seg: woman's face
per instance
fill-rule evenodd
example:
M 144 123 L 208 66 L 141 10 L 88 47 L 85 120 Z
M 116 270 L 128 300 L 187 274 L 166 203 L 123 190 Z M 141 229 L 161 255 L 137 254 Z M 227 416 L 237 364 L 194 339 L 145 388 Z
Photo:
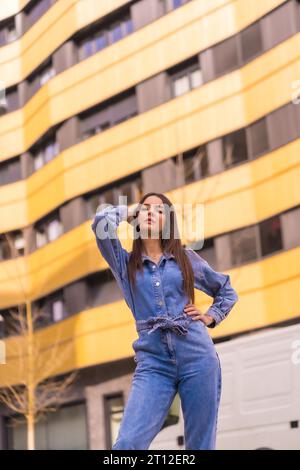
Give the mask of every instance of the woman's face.
M 145 199 L 141 206 L 137 219 L 140 227 L 140 233 L 142 234 L 142 238 L 159 238 L 159 234 L 164 226 L 166 214 L 165 213 L 165 209 L 163 201 L 157 196 L 151 195 Z

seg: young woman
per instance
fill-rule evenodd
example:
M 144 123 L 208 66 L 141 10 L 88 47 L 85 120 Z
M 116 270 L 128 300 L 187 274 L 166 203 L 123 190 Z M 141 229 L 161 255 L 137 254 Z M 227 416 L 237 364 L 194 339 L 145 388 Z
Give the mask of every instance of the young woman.
M 144 195 L 138 204 L 129 208 L 126 204 L 107 206 L 98 210 L 91 226 L 95 234 L 98 248 L 108 264 L 122 291 L 126 302 L 132 312 L 139 337 L 132 344 L 135 354 L 134 359 L 137 363 L 132 379 L 131 388 L 124 412 L 117 439 L 112 449 L 148 449 L 152 441 L 161 429 L 176 393 L 179 392 L 184 421 L 185 449 L 215 449 L 218 411 L 221 392 L 221 365 L 213 342 L 206 327 L 214 328 L 227 316 L 238 299 L 238 295 L 231 285 L 229 276 L 213 270 L 207 262 L 193 250 L 182 246 L 178 233 L 175 211 L 169 199 L 163 194 L 152 192 Z M 117 227 L 122 220 L 126 220 L 134 226 L 134 237 L 132 251 L 128 252 L 123 248 L 117 235 Z M 194 287 L 214 298 L 213 303 L 203 315 L 194 304 Z

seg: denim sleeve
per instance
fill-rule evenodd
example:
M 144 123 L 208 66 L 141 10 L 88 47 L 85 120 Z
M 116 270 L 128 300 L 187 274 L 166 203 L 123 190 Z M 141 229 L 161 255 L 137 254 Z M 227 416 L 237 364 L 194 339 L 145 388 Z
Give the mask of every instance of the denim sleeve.
M 230 275 L 216 271 L 210 266 L 208 262 L 195 252 L 192 250 L 187 250 L 193 252 L 192 257 L 192 264 L 194 268 L 195 282 L 195 287 L 210 296 L 214 299 L 212 304 L 205 313 L 211 316 L 214 320 L 208 327 L 213 328 L 226 318 L 235 304 L 239 299 L 237 292 L 232 286 L 231 283 Z
M 95 234 L 98 248 L 103 257 L 107 262 L 120 286 L 122 286 L 122 280 L 124 279 L 127 268 L 126 264 L 129 256 L 128 252 L 123 248 L 117 234 L 117 229 L 121 221 L 127 220 L 128 209 L 128 205 L 111 205 L 97 211 L 91 227 Z

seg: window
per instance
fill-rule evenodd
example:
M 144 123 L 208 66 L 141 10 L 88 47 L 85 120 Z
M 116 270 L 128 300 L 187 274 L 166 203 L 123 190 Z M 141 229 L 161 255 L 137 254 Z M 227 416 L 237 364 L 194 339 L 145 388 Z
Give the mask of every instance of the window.
M 137 104 L 137 100 L 135 90 L 130 90 L 121 96 L 111 105 L 110 109 L 112 120 L 113 125 L 118 124 L 128 119 L 137 115 L 138 111 Z
M 52 220 L 48 225 L 48 237 L 49 241 L 52 241 L 59 237 L 63 232 L 62 225 L 60 221 L 56 219 L 57 220 Z
M 44 153 L 40 152 L 35 156 L 34 157 L 34 169 L 37 170 L 43 167 L 44 165 L 44 161 L 43 154 Z
M 15 110 L 19 108 L 18 86 L 14 86 L 6 90 L 1 90 L 0 112 L 0 116 L 6 113 L 15 111 Z
M 10 259 L 11 255 L 10 247 L 8 242 L 4 234 L 0 234 L 0 260 L 3 260 Z
M 113 186 L 106 189 L 102 188 L 101 190 L 91 194 L 84 196 L 86 197 L 87 213 L 87 217 L 94 217 L 97 209 L 99 205 L 104 203 L 109 204 L 119 204 L 119 197 L 123 196 L 127 196 L 127 204 L 131 204 L 139 200 L 141 196 L 142 190 L 142 182 L 140 173 L 135 174 L 129 176 L 126 180 L 122 179 L 122 182 L 115 182 Z
M 112 27 L 110 31 L 110 42 L 112 43 L 117 41 L 121 39 L 122 37 L 122 27 L 121 23 L 119 23 Z
M 172 0 L 172 5 L 174 9 L 177 8 L 181 6 L 183 2 L 183 0 Z
M 30 87 L 29 92 L 29 97 L 31 97 L 36 93 L 39 88 L 47 83 L 56 73 L 52 63 L 52 58 L 49 59 L 51 60 L 47 59 L 47 62 L 42 65 L 36 70 L 28 77 L 27 81 Z
M 172 93 L 174 97 L 179 96 L 193 89 L 202 85 L 203 81 L 202 71 L 198 62 L 198 58 L 192 58 L 182 64 L 180 64 L 173 68 L 169 73 L 171 78 L 172 88 Z
M 4 185 L 7 184 L 12 183 L 21 179 L 21 167 L 20 160 L 19 156 L 14 158 L 0 163 L 0 185 Z
M 87 215 L 89 218 L 94 217 L 98 206 L 102 203 L 102 199 L 101 194 L 93 194 L 92 196 L 88 196 L 87 199 Z
M 40 86 L 42 86 L 48 82 L 54 75 L 55 77 L 55 71 L 53 67 L 50 66 L 45 69 L 45 70 L 41 72 L 40 77 Z
M 254 158 L 265 152 L 269 150 L 269 145 L 267 127 L 265 118 L 262 118 L 254 123 L 248 127 L 248 131 L 250 143 L 250 149 L 251 157 Z
M 19 108 L 19 101 L 18 90 L 17 86 L 10 88 L 7 93 L 7 111 L 10 112 L 14 111 Z
M 102 103 L 99 107 L 99 105 L 82 113 L 79 117 L 79 131 L 80 135 L 83 140 L 103 131 L 111 126 L 111 116 L 109 110 L 109 106 Z
M 198 87 L 203 83 L 202 73 L 200 69 L 193 70 L 190 74 L 191 89 Z
M 248 156 L 245 128 L 232 133 L 228 135 L 223 138 L 223 158 L 225 167 L 229 167 L 233 165 L 242 161 L 247 160 Z
M 271 218 L 259 224 L 260 237 L 261 241 L 261 248 L 262 256 L 264 256 L 279 250 L 283 249 L 282 236 L 281 225 L 280 221 L 280 217 L 278 215 Z
M 14 336 L 22 334 L 21 321 L 22 317 L 19 316 L 23 315 L 24 316 L 26 312 L 25 305 L 21 305 L 18 309 L 17 305 L 0 311 L 0 317 L 2 317 L 2 320 L 0 320 L 0 328 L 2 328 L 2 331 L 0 331 L 0 338 L 5 337 Z M 17 319 L 20 318 L 20 320 Z
M 90 33 L 89 37 L 86 38 L 79 43 L 79 59 L 82 60 L 92 55 L 108 46 L 108 37 L 106 32 L 104 31 L 98 31 L 95 33 Z
M 36 423 L 36 450 L 88 450 L 88 434 L 86 414 L 86 406 L 84 402 L 79 404 L 72 404 L 64 406 L 54 412 L 48 413 L 45 418 Z M 18 450 L 26 449 L 26 438 L 27 434 L 26 423 L 14 425 L 11 419 L 7 419 L 7 428 L 9 440 L 9 449 Z
M 33 153 L 33 157 L 34 169 L 37 170 L 39 169 L 52 160 L 59 152 L 59 143 L 56 141 L 54 136 L 53 138 L 47 141 L 44 141 L 44 143 L 40 145 L 39 150 L 36 150 L 31 153 Z
M 15 231 L 4 234 L 0 234 L 0 260 L 4 260 L 18 257 L 24 255 L 24 239 L 22 231 Z
M 103 23 L 95 25 L 82 37 L 76 40 L 78 49 L 78 55 L 80 61 L 96 53 L 109 45 L 118 41 L 127 35 L 133 32 L 133 23 L 129 14 L 125 15 L 112 23 L 104 25 Z
M 59 146 L 58 142 L 52 142 L 48 144 L 47 144 L 44 150 L 44 155 L 45 163 L 47 163 L 53 159 L 59 152 Z
M 93 195 L 86 196 L 87 200 L 87 211 L 88 217 L 94 217 L 97 209 L 99 205 L 103 203 L 110 204 L 114 204 L 115 202 L 115 192 L 113 188 L 112 188 L 96 193 L 91 194 Z
M 82 139 L 85 140 L 107 129 L 111 126 L 110 125 L 108 122 L 106 122 L 101 125 L 98 125 L 93 128 L 88 130 L 82 135 Z
M 118 301 L 122 299 L 122 293 L 110 269 L 106 269 L 106 270 L 87 276 L 85 280 L 87 285 L 87 301 L 82 310 L 89 308 L 93 308 L 98 306 L 107 304 Z
M 0 114 L 4 112 L 6 112 L 7 101 L 6 98 L 6 91 L 4 82 L 0 81 Z
M 208 169 L 207 151 L 205 144 L 197 149 L 185 153 L 183 157 L 183 162 L 185 183 L 187 184 L 194 181 L 198 180 L 203 176 L 207 175 Z
M 117 438 L 118 432 L 122 418 L 124 410 L 124 403 L 123 392 L 109 396 L 104 396 L 105 424 L 106 422 L 106 440 L 107 448 L 111 448 L 115 442 Z
M 14 241 L 14 245 L 19 255 L 24 255 L 25 241 L 22 233 L 21 232 L 16 235 L 15 236 Z
M 40 228 L 36 233 L 36 244 L 37 248 L 41 247 L 47 243 L 47 236 L 45 230 L 42 228 Z
M 132 32 L 133 30 L 133 26 L 131 18 L 129 16 L 111 25 L 109 32 L 109 43 L 113 43 L 121 39 Z
M 3 25 L 1 28 L 0 26 L 0 46 L 2 46 L 6 44 L 6 29 Z
M 138 201 L 141 191 L 141 180 L 134 180 L 132 179 L 128 181 L 119 185 L 116 190 L 116 197 L 126 196 L 127 198 L 127 204 L 131 204 Z
M 256 226 L 252 226 L 234 232 L 229 235 L 230 244 L 231 252 L 231 262 L 232 266 L 233 266 L 248 262 L 258 259 L 257 239 L 256 234 Z
M 36 224 L 36 242 L 37 248 L 41 247 L 46 244 L 58 238 L 63 232 L 63 226 L 58 216 L 53 215 L 53 216 L 44 222 L 40 222 Z
M 17 39 L 18 37 L 18 36 L 15 23 L 14 20 L 7 26 L 7 42 L 11 42 Z
M 131 18 L 127 18 L 129 19 L 124 20 L 124 25 L 125 35 L 127 35 L 133 32 L 133 23 Z
M 0 26 L 0 46 L 2 46 L 17 39 L 18 36 L 15 23 L 15 18 L 11 18 L 5 22 L 1 25 Z
M 80 58 L 83 59 L 88 57 L 93 54 L 93 40 L 91 39 L 86 39 L 81 45 L 79 53 L 80 54 Z
M 286 1 L 281 5 L 263 18 L 261 19 L 262 25 L 262 29 L 264 32 L 264 37 L 265 47 L 269 49 L 284 41 L 296 33 L 298 28 L 296 18 L 296 5 L 294 1 Z
M 106 35 L 102 33 L 103 34 L 96 35 L 95 40 L 95 51 L 97 52 L 101 50 L 107 46 L 107 39 Z
M 167 13 L 168 11 L 169 10 L 173 10 L 178 8 L 192 0 L 159 0 L 159 12 L 160 12 L 159 16 L 161 16 Z
M 282 146 L 295 139 L 299 138 L 300 132 L 300 115 L 299 110 L 300 104 L 296 105 L 292 103 L 288 103 L 269 114 L 266 119 L 268 123 L 270 132 L 270 147 L 275 148 Z
M 167 14 L 168 9 L 167 6 L 167 0 L 158 0 L 157 13 L 157 18 L 158 18 L 166 14 Z
M 172 8 L 175 9 L 183 5 L 189 1 L 191 0 L 172 0 Z
M 27 6 L 29 7 L 25 7 L 24 12 L 26 16 L 26 23 L 27 29 L 33 25 L 51 6 L 51 0 L 38 0 L 32 2 Z
M 135 90 L 130 90 L 107 102 L 97 106 L 82 113 L 79 117 L 79 132 L 82 140 L 86 139 L 126 120 L 136 115 L 138 111 L 137 108 L 137 102 Z
M 237 36 L 233 36 L 212 48 L 213 54 L 214 65 L 215 75 L 225 74 L 235 68 L 239 65 L 238 57 Z
M 241 30 L 240 37 L 242 61 L 245 62 L 249 60 L 254 58 L 258 54 L 263 52 L 263 48 L 262 39 L 261 33 L 260 22 L 258 21 L 242 31 Z
M 45 297 L 39 299 L 33 302 L 34 328 L 37 329 L 43 328 L 49 325 L 61 320 L 67 316 L 66 303 L 64 297 L 64 292 L 61 288 Z
M 202 240 L 200 240 L 194 244 L 188 246 L 190 247 L 196 251 L 202 257 L 213 267 L 216 266 L 217 261 L 216 260 L 216 251 L 214 243 L 214 238 L 213 237 L 204 239 L 203 247 L 199 250 L 198 248 L 199 248 L 198 244 L 202 243 Z
M 134 202 L 134 195 L 133 186 L 131 182 L 126 182 L 128 183 L 123 183 L 123 184 L 119 186 L 117 192 L 119 196 L 125 196 L 127 199 L 127 204 L 130 204 Z
M 280 215 L 282 231 L 283 245 L 284 249 L 289 249 L 294 248 L 300 246 L 300 205 L 288 210 Z
M 52 305 L 52 313 L 53 321 L 56 322 L 62 320 L 64 317 L 64 304 L 62 300 L 55 300 Z
M 179 96 L 189 91 L 190 89 L 190 85 L 189 78 L 188 76 L 184 76 L 182 77 L 177 79 L 173 81 L 174 96 Z

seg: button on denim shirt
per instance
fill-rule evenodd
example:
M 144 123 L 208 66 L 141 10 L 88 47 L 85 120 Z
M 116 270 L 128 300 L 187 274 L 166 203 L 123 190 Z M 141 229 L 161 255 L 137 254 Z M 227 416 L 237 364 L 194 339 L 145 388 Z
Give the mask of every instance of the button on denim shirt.
M 140 324 L 154 317 L 163 317 L 165 321 L 186 315 L 183 308 L 190 301 L 183 289 L 183 276 L 173 254 L 164 251 L 157 265 L 146 255 L 142 254 L 143 272 L 137 271 L 136 278 L 136 290 L 131 288 L 127 268 L 130 253 L 123 248 L 117 234 L 117 229 L 121 221 L 127 220 L 128 205 L 111 205 L 97 211 L 91 227 L 95 235 L 98 248 L 103 257 L 107 262 L 123 294 L 124 298 L 134 317 L 136 323 Z M 208 327 L 213 328 L 226 318 L 238 299 L 238 295 L 232 286 L 229 275 L 213 270 L 209 263 L 192 249 L 184 248 L 190 260 L 194 274 L 194 287 L 213 297 L 213 302 L 205 313 L 211 316 L 214 320 Z M 97 236 L 97 226 L 100 233 L 102 237 Z M 103 231 L 107 232 L 107 237 L 103 238 Z M 101 221 L 101 229 L 98 228 Z

